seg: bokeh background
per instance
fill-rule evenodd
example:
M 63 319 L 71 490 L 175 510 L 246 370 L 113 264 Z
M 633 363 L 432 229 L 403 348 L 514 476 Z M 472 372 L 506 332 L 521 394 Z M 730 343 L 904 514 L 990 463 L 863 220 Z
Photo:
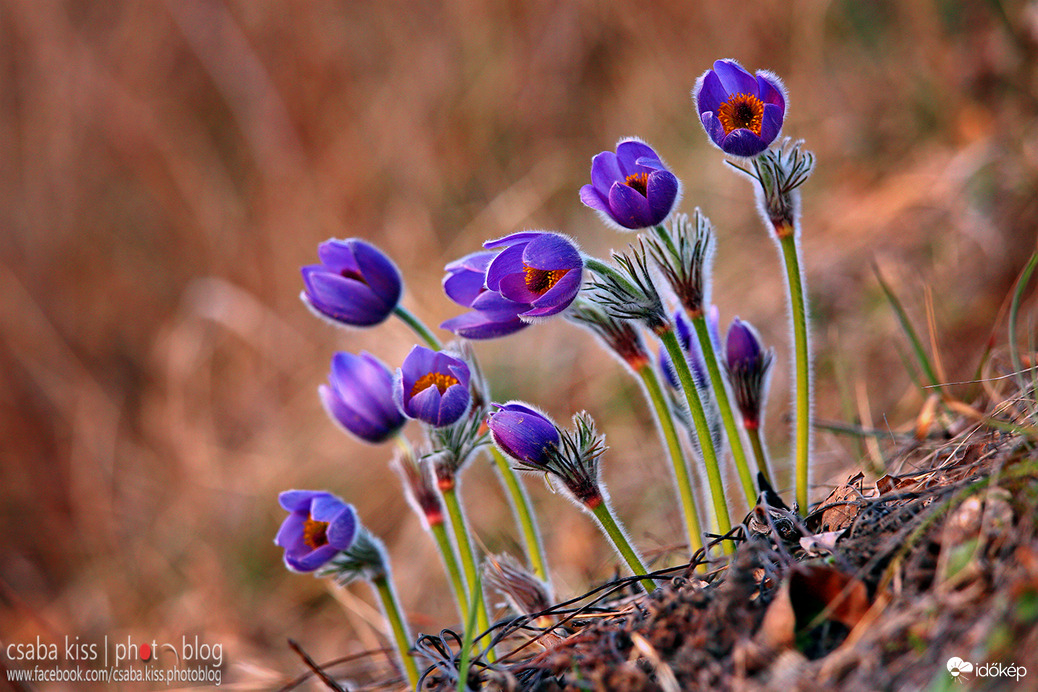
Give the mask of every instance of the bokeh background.
M 594 154 L 633 134 L 653 145 L 683 181 L 685 211 L 700 205 L 718 229 L 714 295 L 725 326 L 734 314 L 752 321 L 778 352 L 767 431 L 777 459 L 786 455 L 789 365 L 781 264 L 755 213 L 750 186 L 708 145 L 688 97 L 697 76 L 722 56 L 781 74 L 791 95 L 784 133 L 805 140 L 819 161 L 803 197 L 803 250 L 813 312 L 819 417 L 894 429 L 912 421 L 923 401 L 901 362 L 904 341 L 872 273 L 878 264 L 924 333 L 928 294 L 946 380 L 969 380 L 986 345 L 1005 343 L 1000 309 L 1035 242 L 1038 199 L 1038 3 L 1013 0 L 686 2 L 333 2 L 0 0 L 0 639 L 198 636 L 225 645 L 225 680 L 266 687 L 303 669 L 285 642 L 292 636 L 320 662 L 379 646 L 379 619 L 363 583 L 334 594 L 323 582 L 286 572 L 272 538 L 282 517 L 275 495 L 286 488 L 328 488 L 356 504 L 364 521 L 390 548 L 401 597 L 416 630 L 431 632 L 456 623 L 436 555 L 387 468 L 391 446 L 371 448 L 343 435 L 325 417 L 316 395 L 334 350 L 369 350 L 395 367 L 415 341 L 399 322 L 347 333 L 316 321 L 298 301 L 300 266 L 314 261 L 316 244 L 329 237 L 361 236 L 389 251 L 406 274 L 406 305 L 433 326 L 458 312 L 439 288 L 443 264 L 514 230 L 540 228 L 564 231 L 596 255 L 632 240 L 603 227 L 576 197 Z M 647 553 L 680 540 L 680 519 L 649 415 L 635 386 L 588 335 L 559 320 L 477 348 L 500 399 L 527 398 L 563 421 L 582 408 L 594 414 L 609 438 L 604 474 L 618 511 Z M 568 597 L 613 574 L 615 561 L 592 524 L 530 477 L 560 595 Z M 463 488 L 480 541 L 489 550 L 515 549 L 515 532 L 493 476 L 482 462 L 467 471 Z M 816 499 L 860 461 L 860 446 L 820 433 L 815 442 Z

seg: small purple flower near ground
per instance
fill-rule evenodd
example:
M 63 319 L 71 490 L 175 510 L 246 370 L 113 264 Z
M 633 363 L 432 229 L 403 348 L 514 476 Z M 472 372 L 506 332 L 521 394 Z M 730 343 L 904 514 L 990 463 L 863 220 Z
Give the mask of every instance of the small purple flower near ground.
M 367 327 L 381 323 L 392 313 L 399 303 L 403 288 L 400 272 L 390 258 L 373 245 L 357 238 L 343 240 L 331 239 L 318 245 L 319 264 L 306 266 L 301 269 L 305 288 L 301 296 L 304 302 L 318 315 L 341 324 L 358 327 Z
M 405 419 L 396 406 L 393 396 L 393 374 L 382 362 L 366 352 L 359 355 L 339 351 L 332 359 L 328 385 L 319 385 L 319 396 L 328 415 L 346 431 L 364 441 L 374 444 L 382 442 L 394 435 L 405 424 Z
M 486 289 L 486 269 L 498 253 L 487 251 L 470 254 L 446 266 L 447 275 L 443 279 L 444 292 L 452 301 L 463 307 L 472 308 L 472 311 L 450 319 L 441 324 L 441 328 L 467 339 L 487 339 L 507 336 L 530 325 L 519 317 L 530 306 L 504 298 L 500 293 Z
M 528 465 L 546 467 L 550 451 L 557 448 L 561 439 L 555 424 L 544 414 L 524 403 L 512 401 L 500 406 L 488 416 L 487 423 L 494 441 L 505 454 Z
M 434 351 L 416 344 L 412 349 L 397 372 L 394 383 L 394 398 L 397 406 L 406 417 L 418 419 L 435 427 L 442 427 L 453 424 L 465 414 L 470 404 L 470 370 L 465 362 L 446 353 Z
M 579 250 L 570 239 L 560 234 L 540 231 L 527 231 L 513 234 L 503 238 L 484 243 L 484 247 L 491 249 L 505 248 L 487 264 L 485 286 L 490 291 L 498 293 L 506 301 L 522 305 L 524 309 L 517 315 L 525 322 L 532 322 L 555 315 L 563 311 L 573 302 L 580 290 L 583 271 L 583 260 Z M 498 308 L 505 311 L 507 304 L 495 299 L 487 309 Z
M 785 88 L 779 77 L 768 71 L 758 71 L 753 76 L 734 60 L 717 60 L 712 69 L 707 71 L 698 79 L 693 91 L 693 97 L 701 122 L 712 142 L 724 152 L 738 157 L 754 157 L 766 149 L 775 139 L 781 130 L 785 112 Z
M 759 335 L 750 323 L 742 321 L 736 316 L 730 326 L 727 334 L 725 346 L 725 363 L 736 401 L 747 429 L 755 429 L 759 427 L 762 408 L 765 401 L 769 370 L 774 356 L 773 351 L 764 349 Z
M 279 505 L 290 513 L 281 525 L 274 543 L 285 549 L 284 560 L 289 569 L 300 572 L 312 572 L 323 566 L 340 552 L 349 549 L 357 535 L 358 523 L 354 508 L 329 492 L 290 490 L 279 494 Z
M 580 199 L 587 206 L 598 211 L 603 220 L 616 224 L 624 229 L 635 230 L 651 227 L 661 223 L 667 218 L 677 203 L 680 191 L 680 182 L 666 167 L 653 149 L 640 140 L 632 139 L 619 142 L 615 153 L 610 151 L 601 152 L 592 159 L 591 184 L 585 185 L 580 189 Z

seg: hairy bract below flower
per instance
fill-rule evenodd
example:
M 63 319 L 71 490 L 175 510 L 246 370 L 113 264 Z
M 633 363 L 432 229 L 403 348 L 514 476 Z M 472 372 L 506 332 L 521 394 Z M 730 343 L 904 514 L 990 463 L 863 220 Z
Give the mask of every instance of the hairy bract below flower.
M 379 249 L 363 240 L 354 238 L 345 240 L 331 239 L 318 245 L 318 254 L 321 264 L 305 266 L 301 269 L 305 288 L 300 298 L 318 315 L 341 324 L 359 327 L 373 326 L 385 320 L 398 305 L 403 289 L 401 275 L 391 259 Z
M 726 153 L 742 157 L 753 157 L 765 150 L 775 139 L 781 130 L 785 112 L 785 88 L 780 79 L 769 71 L 758 71 L 753 76 L 734 60 L 717 60 L 712 69 L 707 71 L 698 79 L 693 91 L 693 97 L 702 124 L 713 143 Z
M 524 306 L 518 315 L 523 321 L 530 322 L 557 314 L 565 310 L 577 296 L 582 282 L 583 262 L 579 249 L 570 239 L 560 234 L 540 231 L 529 231 L 516 233 L 484 244 L 487 249 L 505 248 L 487 264 L 485 286 L 490 291 L 498 293 L 505 300 Z
M 290 513 L 281 526 L 274 542 L 285 550 L 284 561 L 291 570 L 302 572 L 312 572 L 325 565 L 340 552 L 350 548 L 358 532 L 358 519 L 353 507 L 330 493 L 321 491 L 289 490 L 279 494 L 279 505 Z
M 459 420 L 467 411 L 470 401 L 470 373 L 467 363 L 444 352 L 437 352 L 416 344 L 410 352 L 397 372 L 394 384 L 394 398 L 397 406 L 406 417 L 418 419 L 435 427 L 449 426 Z
M 470 254 L 446 266 L 443 287 L 447 297 L 457 304 L 472 310 L 442 323 L 440 327 L 466 339 L 487 339 L 507 336 L 530 325 L 519 316 L 529 309 L 529 305 L 511 300 L 486 288 L 486 269 L 498 253 L 487 251 Z
M 513 401 L 500 406 L 487 417 L 487 424 L 495 443 L 508 456 L 530 466 L 546 467 L 550 458 L 551 451 L 558 448 L 560 441 L 560 435 L 555 425 L 546 415 L 523 403 Z
M 663 222 L 675 207 L 680 193 L 680 184 L 676 176 L 668 170 L 654 150 L 647 144 L 635 138 L 619 142 L 615 152 L 605 151 L 592 158 L 591 183 L 580 189 L 580 199 L 587 206 L 596 210 L 607 223 L 614 223 L 625 229 L 634 230 L 651 227 Z
M 367 353 L 356 355 L 340 351 L 332 357 L 329 385 L 320 385 L 319 396 L 328 415 L 346 431 L 364 441 L 376 444 L 384 441 L 400 430 L 406 421 L 393 400 L 393 376 L 390 370 L 379 360 Z

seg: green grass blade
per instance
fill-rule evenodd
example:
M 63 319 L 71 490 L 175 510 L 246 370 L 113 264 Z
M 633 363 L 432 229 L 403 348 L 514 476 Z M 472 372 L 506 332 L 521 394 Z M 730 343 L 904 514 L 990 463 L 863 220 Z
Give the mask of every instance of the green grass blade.
M 877 265 L 873 264 L 873 271 L 888 301 L 892 306 L 901 328 L 909 340 L 916 358 L 932 389 L 943 397 L 944 393 L 935 372 L 934 368 L 918 335 L 911 323 L 901 302 L 884 279 Z M 924 396 L 929 393 L 924 391 Z
M 1016 328 L 1019 309 L 1024 291 L 1038 262 L 1038 252 L 1031 255 L 1031 257 L 1021 274 L 1017 282 L 1010 307 L 1008 321 L 1008 336 L 1010 356 L 1012 366 L 1017 375 L 1021 388 L 1025 387 L 1025 380 L 1023 376 L 1024 369 L 1019 354 Z

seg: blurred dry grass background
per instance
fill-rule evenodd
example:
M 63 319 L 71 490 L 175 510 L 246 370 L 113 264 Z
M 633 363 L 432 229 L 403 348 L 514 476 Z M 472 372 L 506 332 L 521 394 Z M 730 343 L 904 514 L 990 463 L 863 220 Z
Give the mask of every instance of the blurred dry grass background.
M 777 256 L 755 217 L 748 183 L 727 169 L 694 118 L 688 90 L 715 58 L 728 57 L 783 75 L 791 96 L 785 134 L 806 138 L 820 163 L 804 194 L 804 252 L 813 308 L 820 416 L 841 418 L 837 381 L 869 403 L 870 424 L 899 426 L 921 405 L 898 356 L 899 332 L 870 272 L 877 260 L 922 326 L 924 287 L 931 288 L 946 378 L 968 380 L 989 337 L 1005 341 L 996 317 L 1016 274 L 1035 245 L 1038 201 L 1038 7 L 1034 2 L 794 0 L 754 3 L 448 2 L 249 2 L 241 0 L 134 2 L 0 0 L 0 535 L 0 637 L 13 641 L 69 634 L 90 642 L 107 634 L 169 640 L 193 634 L 224 645 L 230 677 L 267 684 L 300 666 L 283 641 L 291 635 L 321 661 L 378 644 L 366 587 L 351 587 L 338 605 L 319 581 L 286 573 L 271 539 L 282 516 L 275 494 L 288 487 L 329 488 L 357 505 L 364 520 L 390 546 L 402 598 L 417 630 L 435 631 L 454 622 L 438 561 L 385 465 L 391 452 L 347 439 L 326 420 L 315 393 L 334 349 L 367 350 L 397 364 L 414 340 L 399 323 L 347 334 L 316 322 L 299 303 L 299 266 L 313 261 L 316 243 L 329 237 L 363 236 L 388 250 L 406 273 L 408 305 L 431 325 L 457 313 L 438 289 L 443 265 L 491 238 L 524 228 L 561 229 L 597 255 L 630 240 L 604 229 L 576 198 L 593 154 L 635 134 L 654 145 L 685 183 L 684 209 L 699 205 L 716 223 L 719 245 L 714 287 L 725 325 L 735 313 L 753 322 L 780 352 L 767 431 L 780 456 L 785 447 L 787 353 L 783 286 Z M 671 544 L 681 535 L 665 469 L 638 392 L 587 335 L 560 321 L 478 348 L 501 398 L 528 398 L 563 420 L 584 407 L 599 419 L 612 445 L 604 470 L 619 512 L 645 549 Z M 609 574 L 612 558 L 589 522 L 531 478 L 554 570 L 565 595 Z M 481 464 L 466 474 L 467 509 L 485 546 L 498 551 L 515 545 L 509 515 L 491 474 Z M 845 441 L 817 436 L 815 480 L 825 484 L 857 460 Z

